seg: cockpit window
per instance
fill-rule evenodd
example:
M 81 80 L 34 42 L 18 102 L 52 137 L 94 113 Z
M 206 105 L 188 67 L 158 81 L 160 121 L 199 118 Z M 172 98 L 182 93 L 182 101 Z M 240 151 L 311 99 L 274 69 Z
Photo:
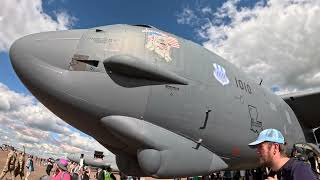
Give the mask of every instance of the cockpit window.
M 74 54 L 74 55 L 71 62 L 69 66 L 69 70 L 74 71 L 97 71 L 97 68 L 99 64 L 99 61 L 97 60 L 93 60 L 87 59 L 90 57 L 86 55 Z
M 99 61 L 97 60 L 77 60 L 79 61 L 87 64 L 95 67 L 98 67 Z

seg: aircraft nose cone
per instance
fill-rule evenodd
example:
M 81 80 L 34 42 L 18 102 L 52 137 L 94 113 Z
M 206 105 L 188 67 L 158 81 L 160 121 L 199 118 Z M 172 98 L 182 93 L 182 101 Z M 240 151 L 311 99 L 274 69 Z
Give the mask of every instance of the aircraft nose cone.
M 20 79 L 26 75 L 26 72 L 29 71 L 32 65 L 30 61 L 32 54 L 31 48 L 34 40 L 29 36 L 25 36 L 15 41 L 12 45 L 9 52 L 11 62 L 14 69 L 17 74 L 20 78 Z
M 38 58 L 35 49 L 36 40 L 34 35 L 28 35 L 17 40 L 13 43 L 11 47 L 9 52 L 10 58 L 13 68 L 20 79 L 26 86 L 31 92 L 36 89 L 43 89 L 44 86 L 47 86 L 45 80 L 52 80 L 47 77 L 53 73 L 48 72 L 48 67 L 42 59 Z M 41 49 L 37 49 L 37 51 L 41 51 Z
M 11 47 L 9 52 L 12 65 L 15 71 L 18 76 L 27 87 L 31 90 L 32 88 L 37 89 L 40 87 L 50 87 L 54 85 L 58 85 L 58 81 L 48 82 L 50 80 L 56 80 L 61 79 L 63 73 L 69 69 L 69 65 L 75 52 L 80 39 L 85 30 L 68 30 L 66 31 L 46 32 L 28 35 L 17 40 L 13 43 Z
M 52 89 L 61 90 L 65 90 L 63 78 L 63 73 L 67 71 L 72 57 L 82 33 L 71 31 L 61 31 L 56 32 L 48 32 L 29 35 L 16 40 L 12 45 L 9 53 L 12 65 L 16 73 L 20 79 L 27 87 L 31 92 L 36 93 L 40 91 L 47 92 L 52 91 Z
M 11 61 L 14 66 L 17 66 L 19 60 L 19 65 L 26 63 L 26 58 L 21 58 L 24 56 L 31 56 L 36 58 L 55 67 L 63 69 L 68 71 L 70 60 L 71 62 L 72 57 L 75 52 L 80 39 L 85 30 L 69 30 L 65 31 L 46 32 L 34 34 L 29 35 L 21 38 L 15 41 L 11 47 L 10 52 Z
M 20 71 L 16 71 L 20 68 L 19 64 L 20 65 L 24 64 L 26 59 L 23 58 L 23 56 L 29 53 L 28 48 L 30 45 L 31 40 L 30 39 L 28 36 L 21 38 L 17 40 L 12 44 L 9 52 L 10 58 L 12 65 L 17 73 Z

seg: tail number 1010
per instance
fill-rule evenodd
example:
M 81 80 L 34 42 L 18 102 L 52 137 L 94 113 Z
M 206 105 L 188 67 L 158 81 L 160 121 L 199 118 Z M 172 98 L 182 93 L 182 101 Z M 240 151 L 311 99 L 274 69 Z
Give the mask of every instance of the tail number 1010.
M 238 79 L 235 77 L 236 86 L 242 90 L 246 91 L 247 93 L 252 94 L 252 90 L 249 84 L 246 83 L 239 79 Z

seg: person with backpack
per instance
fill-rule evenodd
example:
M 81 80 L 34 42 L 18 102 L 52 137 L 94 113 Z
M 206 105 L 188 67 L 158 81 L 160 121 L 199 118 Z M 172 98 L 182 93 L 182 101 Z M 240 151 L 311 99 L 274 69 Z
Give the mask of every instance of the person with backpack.
M 56 167 L 56 170 L 52 177 L 52 180 L 71 180 L 71 177 L 68 171 L 67 172 L 68 161 L 64 159 L 60 158 L 62 159 L 57 159 L 55 163 Z
M 31 155 L 29 155 L 26 166 L 27 170 L 27 171 L 26 175 L 25 180 L 28 180 L 29 175 L 30 177 L 31 172 L 35 171 L 34 170 L 33 156 Z

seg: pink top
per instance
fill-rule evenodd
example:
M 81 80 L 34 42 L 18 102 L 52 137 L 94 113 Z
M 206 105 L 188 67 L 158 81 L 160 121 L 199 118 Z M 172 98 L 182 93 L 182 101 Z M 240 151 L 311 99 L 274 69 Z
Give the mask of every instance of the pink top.
M 61 171 L 57 174 L 55 174 L 52 176 L 52 180 L 71 180 L 70 174 L 67 172 Z

